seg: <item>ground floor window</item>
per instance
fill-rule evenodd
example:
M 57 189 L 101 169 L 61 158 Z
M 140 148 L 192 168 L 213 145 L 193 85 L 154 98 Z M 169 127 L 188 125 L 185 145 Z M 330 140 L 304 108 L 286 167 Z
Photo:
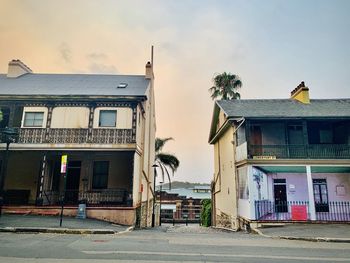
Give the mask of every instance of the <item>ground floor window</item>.
M 93 177 L 92 188 L 95 189 L 103 189 L 107 188 L 108 182 L 108 181 L 109 161 L 96 161 L 94 162 L 93 173 Z
M 313 186 L 314 194 L 315 206 L 316 212 L 329 212 L 328 197 L 328 192 L 326 179 L 313 179 Z
M 249 192 L 248 181 L 247 168 L 245 167 L 243 167 L 238 169 L 239 190 L 239 198 L 242 199 L 249 199 Z

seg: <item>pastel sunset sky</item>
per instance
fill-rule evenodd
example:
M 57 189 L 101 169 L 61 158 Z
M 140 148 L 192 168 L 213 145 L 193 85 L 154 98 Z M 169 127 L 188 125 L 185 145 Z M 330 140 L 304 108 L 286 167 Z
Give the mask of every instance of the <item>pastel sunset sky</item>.
M 164 149 L 177 155 L 181 163 L 174 180 L 210 183 L 213 173 L 213 148 L 207 143 L 213 106 L 208 90 L 211 86 L 214 75 L 225 71 L 240 75 L 243 84 L 241 95 L 242 99 L 255 98 L 288 98 L 291 90 L 303 80 L 310 89 L 310 98 L 350 98 L 350 1 L 343 0 L 319 1 L 307 0 L 275 1 L 271 0 L 247 1 L 199 1 L 144 0 L 134 1 L 48 0 L 44 1 L 14 0 L 0 0 L 0 72 L 5 73 L 10 59 L 20 59 L 38 73 L 83 73 L 144 74 L 144 67 L 150 56 L 150 46 L 154 45 L 157 133 L 157 137 L 175 137 Z

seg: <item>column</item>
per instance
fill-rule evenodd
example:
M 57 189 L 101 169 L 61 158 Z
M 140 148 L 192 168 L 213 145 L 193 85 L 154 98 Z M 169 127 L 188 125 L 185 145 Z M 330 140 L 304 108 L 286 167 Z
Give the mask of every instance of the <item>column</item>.
M 310 219 L 312 220 L 316 220 L 316 214 L 315 205 L 313 188 L 313 184 L 311 170 L 311 166 L 309 165 L 306 166 L 307 182 L 308 189 L 309 203 L 309 207 Z

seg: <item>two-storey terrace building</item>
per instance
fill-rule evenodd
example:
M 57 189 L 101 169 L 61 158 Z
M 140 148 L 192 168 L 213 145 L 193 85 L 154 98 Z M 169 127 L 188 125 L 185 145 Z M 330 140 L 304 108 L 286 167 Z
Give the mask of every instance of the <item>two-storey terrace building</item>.
M 0 75 L 0 106 L 3 117 L 0 123 L 0 128 L 12 127 L 18 134 L 7 152 L 5 143 L 1 144 L 1 170 L 0 185 L 4 201 L 4 211 L 23 210 L 34 213 L 47 213 L 58 211 L 60 202 L 63 198 L 66 205 L 65 213 L 72 216 L 76 213 L 78 202 L 87 203 L 87 216 L 129 225 L 138 224 L 145 226 L 151 224 L 153 193 L 153 172 L 155 129 L 154 82 L 153 68 L 150 62 L 146 63 L 145 75 L 105 75 L 83 74 L 37 74 L 19 60 L 14 60 L 9 63 L 8 72 Z M 64 193 L 64 181 L 61 171 L 61 155 L 68 155 L 66 190 Z
M 332 221 L 350 221 L 350 99 L 309 99 L 309 90 L 302 82 L 296 89 L 292 91 L 290 99 L 269 99 L 216 101 L 213 114 L 209 142 L 214 145 L 215 172 L 212 184 L 213 218 L 214 225 L 236 228 L 248 223 L 311 221 L 309 222 Z

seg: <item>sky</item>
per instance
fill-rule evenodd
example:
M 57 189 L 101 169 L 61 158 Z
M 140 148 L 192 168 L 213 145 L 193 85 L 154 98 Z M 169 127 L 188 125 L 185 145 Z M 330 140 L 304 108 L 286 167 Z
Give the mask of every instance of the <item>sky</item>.
M 214 102 L 211 100 L 209 90 L 214 76 L 225 71 L 238 75 L 244 83 L 240 91 L 242 99 L 277 98 L 289 98 L 291 92 L 302 80 L 309 87 L 311 98 L 350 98 L 350 15 L 350 1 L 342 0 L 323 1 L 303 0 L 278 1 L 268 0 L 193 1 L 149 0 L 145 1 L 91 0 L 48 0 L 44 1 L 26 0 L 0 0 L 0 73 L 6 73 L 8 61 L 19 58 L 37 73 L 75 73 L 144 74 L 146 61 L 150 60 L 150 46 L 154 45 L 154 62 L 157 128 L 157 137 L 174 137 L 173 141 L 168 142 L 164 150 L 177 156 L 181 162 L 173 180 L 209 183 L 213 176 L 213 147 L 207 143 Z

